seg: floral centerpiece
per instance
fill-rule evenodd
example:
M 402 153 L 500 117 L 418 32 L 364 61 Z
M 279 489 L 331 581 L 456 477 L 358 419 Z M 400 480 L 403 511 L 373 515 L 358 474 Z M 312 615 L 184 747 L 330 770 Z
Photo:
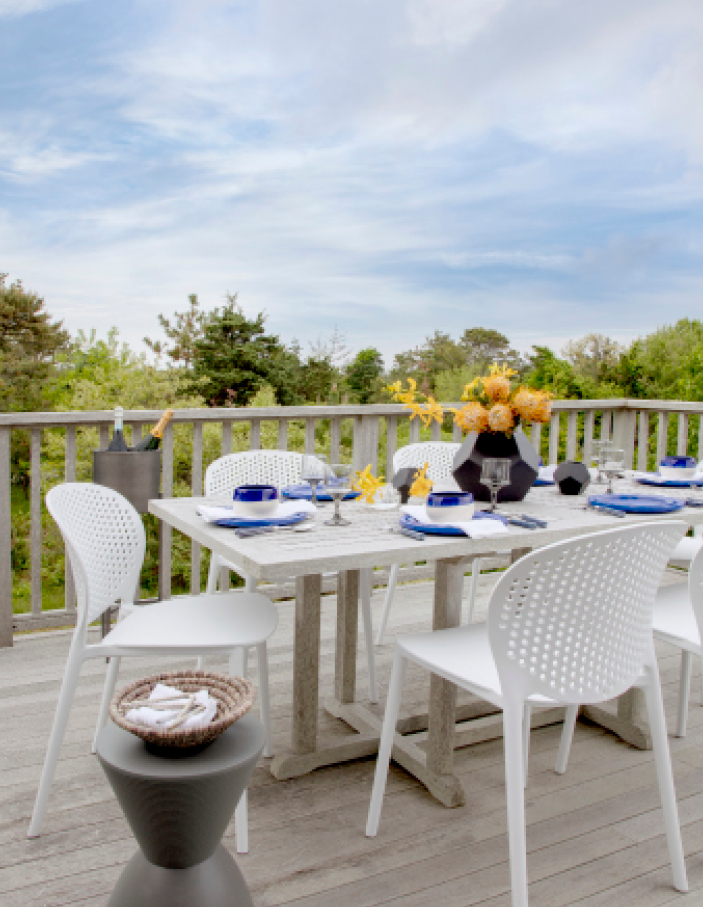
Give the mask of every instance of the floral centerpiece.
M 504 365 L 493 363 L 487 376 L 478 377 L 465 386 L 461 400 L 466 404 L 461 408 L 448 407 L 447 411 L 454 415 L 454 421 L 464 432 L 499 432 L 510 435 L 520 423 L 546 423 L 550 420 L 552 395 L 544 391 L 532 389 L 522 385 L 514 387 L 511 380 L 518 373 Z M 409 378 L 407 390 L 400 381 L 387 387 L 394 400 L 405 404 L 411 411 L 410 419 L 419 418 L 426 427 L 434 421 L 442 423 L 445 415 L 442 405 L 429 395 L 425 402 L 419 402 L 416 380 Z
M 506 366 L 495 363 L 490 367 L 488 375 L 478 377 L 464 387 L 462 401 L 465 405 L 459 408 L 447 406 L 447 412 L 452 413 L 455 424 L 468 434 L 455 458 L 453 476 L 463 490 L 472 492 L 477 500 L 488 500 L 488 491 L 480 480 L 482 460 L 490 457 L 511 459 L 511 484 L 501 489 L 499 500 L 521 500 L 533 484 L 539 470 L 539 457 L 520 427 L 522 423 L 546 423 L 550 420 L 552 394 L 512 383 L 518 373 Z M 404 404 L 411 412 L 410 419 L 419 418 L 426 427 L 435 421 L 442 425 L 445 417 L 444 407 L 431 396 L 420 402 L 416 381 L 409 379 L 407 390 L 400 380 L 387 388 L 395 400 Z

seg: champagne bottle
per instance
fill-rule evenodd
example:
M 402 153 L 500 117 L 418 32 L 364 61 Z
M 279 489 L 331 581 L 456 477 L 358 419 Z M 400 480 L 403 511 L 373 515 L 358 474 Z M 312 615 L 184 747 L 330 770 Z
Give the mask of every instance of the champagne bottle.
M 114 427 L 113 435 L 107 450 L 114 452 L 128 452 L 129 448 L 125 440 L 123 432 L 123 409 L 120 405 L 115 408 Z
M 168 409 L 164 413 L 159 421 L 150 432 L 141 439 L 132 449 L 134 451 L 142 451 L 155 450 L 159 447 L 165 428 L 174 414 L 173 410 Z

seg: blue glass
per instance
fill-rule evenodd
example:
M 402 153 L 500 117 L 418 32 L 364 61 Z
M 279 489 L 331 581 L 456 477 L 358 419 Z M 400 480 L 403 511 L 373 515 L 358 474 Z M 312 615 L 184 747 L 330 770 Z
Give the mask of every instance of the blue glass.
M 666 468 L 696 468 L 697 462 L 693 457 L 683 456 L 667 456 L 662 459 L 660 465 Z
M 448 492 L 437 491 L 429 494 L 427 501 L 427 506 L 434 507 L 445 507 L 464 506 L 473 503 L 474 497 L 472 493 L 466 492 L 458 492 L 454 491 Z
M 240 501 L 246 503 L 253 503 L 276 500 L 278 497 L 278 491 L 276 487 L 272 485 L 262 485 L 252 484 L 238 486 L 233 493 L 233 497 L 234 501 Z

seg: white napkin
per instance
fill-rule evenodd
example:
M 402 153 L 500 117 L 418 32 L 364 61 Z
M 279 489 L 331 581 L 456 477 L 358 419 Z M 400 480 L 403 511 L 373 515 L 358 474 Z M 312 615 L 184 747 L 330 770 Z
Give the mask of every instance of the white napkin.
M 132 709 L 126 713 L 127 720 L 140 726 L 156 730 L 162 729 L 179 714 L 181 708 L 159 710 L 142 707 Z M 195 703 L 205 706 L 205 711 L 187 718 L 179 727 L 180 729 L 193 730 L 209 725 L 216 716 L 217 708 L 217 700 L 209 695 L 207 689 L 202 689 L 195 694 Z M 184 706 L 189 695 L 175 688 L 162 684 L 156 684 L 148 699 L 155 701 L 182 697 Z
M 440 523 L 433 521 L 428 517 L 424 506 L 408 504 L 401 506 L 400 510 L 422 523 L 447 526 L 458 529 L 471 538 L 484 538 L 492 536 L 506 534 L 508 530 L 504 523 L 498 519 L 485 518 L 453 523 Z
M 303 500 L 279 501 L 277 509 L 271 513 L 264 516 L 243 516 L 236 512 L 232 505 L 226 505 L 218 506 L 202 504 L 195 509 L 197 513 L 208 522 L 214 522 L 218 520 L 236 518 L 243 521 L 259 521 L 266 519 L 288 517 L 298 513 L 316 513 L 316 507 L 309 501 Z
M 695 481 L 699 481 L 703 480 L 703 471 L 697 471 L 692 478 L 683 478 L 679 480 L 668 478 L 664 478 L 657 472 L 646 472 L 634 470 L 629 474 L 635 479 L 641 478 L 648 480 L 658 480 L 664 483 L 668 481 L 680 481 L 684 482 Z
M 544 481 L 554 481 L 554 474 L 557 468 L 557 464 L 550 464 L 550 465 L 539 467 L 538 478 Z

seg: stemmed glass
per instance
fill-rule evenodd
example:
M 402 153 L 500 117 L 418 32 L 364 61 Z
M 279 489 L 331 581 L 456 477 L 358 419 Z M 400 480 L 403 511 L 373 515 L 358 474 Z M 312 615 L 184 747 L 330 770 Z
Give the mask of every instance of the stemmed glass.
M 608 483 L 607 494 L 613 494 L 613 479 L 617 476 L 622 474 L 625 464 L 625 451 L 622 449 L 617 449 L 610 446 L 606 448 L 602 457 L 603 460 L 602 471 L 608 478 Z
M 485 458 L 482 463 L 480 482 L 489 488 L 491 496 L 491 504 L 490 511 L 495 513 L 499 489 L 510 484 L 511 459 L 507 458 Z
M 325 521 L 325 525 L 339 526 L 350 525 L 350 521 L 343 519 L 340 514 L 340 503 L 347 494 L 351 492 L 351 481 L 352 467 L 347 464 L 332 464 L 329 466 L 332 475 L 329 481 L 328 490 L 334 501 L 334 513 L 331 519 Z
M 326 456 L 322 454 L 314 455 L 303 455 L 302 460 L 301 479 L 311 485 L 312 491 L 312 504 L 317 505 L 317 485 L 324 482 L 326 477 Z
M 609 439 L 602 439 L 592 441 L 592 461 L 593 465 L 597 470 L 597 475 L 594 481 L 598 484 L 603 484 L 603 480 L 604 466 L 607 459 L 608 453 L 613 447 L 613 442 Z

